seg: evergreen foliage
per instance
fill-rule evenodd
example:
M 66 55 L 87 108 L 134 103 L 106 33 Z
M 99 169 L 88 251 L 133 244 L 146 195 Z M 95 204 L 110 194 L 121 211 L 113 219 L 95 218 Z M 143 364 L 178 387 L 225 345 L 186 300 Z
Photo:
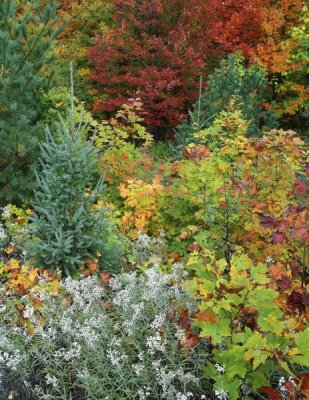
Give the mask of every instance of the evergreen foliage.
M 39 267 L 46 268 L 60 268 L 67 275 L 74 273 L 80 266 L 84 265 L 87 260 L 96 258 L 99 252 L 104 252 L 109 227 L 102 208 L 97 207 L 102 184 L 101 179 L 94 188 L 93 184 L 97 173 L 97 154 L 92 144 L 83 140 L 83 128 L 71 133 L 64 123 L 58 129 L 56 137 L 52 136 L 48 128 L 46 132 L 46 141 L 41 146 L 41 157 L 40 161 L 42 170 L 37 176 L 38 189 L 35 193 L 34 209 L 35 213 L 31 220 L 32 224 L 29 231 L 33 234 L 33 239 L 29 246 L 29 253 Z
M 248 131 L 248 135 L 258 135 L 264 127 L 270 129 L 275 125 L 274 116 L 270 110 L 269 112 L 270 105 L 266 104 L 267 74 L 266 70 L 260 67 L 256 64 L 246 67 L 244 63 L 244 59 L 238 55 L 231 55 L 228 59 L 222 60 L 220 65 L 208 79 L 208 85 L 205 92 L 194 106 L 189 119 L 183 122 L 176 130 L 176 141 L 178 150 L 188 144 L 197 142 L 194 134 L 200 130 L 211 126 L 216 116 L 222 111 L 228 108 L 234 98 L 236 107 L 241 110 L 244 119 L 250 121 L 250 125 Z
M 50 78 L 47 67 L 53 60 L 53 56 L 51 50 L 53 42 L 61 29 L 58 23 L 56 14 L 57 8 L 54 1 L 49 0 L 45 2 L 37 0 L 31 0 L 22 2 L 17 0 L 2 0 L 0 4 L 0 137 L 1 154 L 0 159 L 0 202 L 4 204 L 8 202 L 20 203 L 30 196 L 34 187 L 35 179 L 33 171 L 33 166 L 37 159 L 39 153 L 38 142 L 41 138 L 41 131 L 39 121 L 42 108 L 41 101 L 43 93 L 50 87 Z

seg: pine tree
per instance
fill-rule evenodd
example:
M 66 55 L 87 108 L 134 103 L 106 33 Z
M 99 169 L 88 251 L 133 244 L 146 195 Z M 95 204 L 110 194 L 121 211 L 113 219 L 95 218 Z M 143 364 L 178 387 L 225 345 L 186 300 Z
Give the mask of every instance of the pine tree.
M 107 265 L 106 253 L 110 238 L 109 225 L 102 210 L 95 206 L 99 199 L 102 186 L 101 179 L 94 188 L 94 182 L 97 175 L 97 154 L 92 143 L 84 141 L 83 128 L 73 132 L 69 130 L 64 122 L 58 128 L 57 134 L 52 135 L 49 129 L 46 130 L 46 141 L 41 146 L 41 171 L 37 175 L 38 189 L 35 193 L 35 200 L 33 204 L 35 213 L 31 220 L 30 233 L 34 236 L 29 246 L 29 255 L 37 266 L 44 268 L 59 268 L 65 275 L 74 274 L 80 266 L 85 265 L 86 260 L 96 258 L 99 251 Z
M 39 123 L 40 114 L 42 110 L 41 100 L 43 94 L 48 88 L 50 84 L 50 77 L 48 73 L 48 66 L 54 59 L 51 51 L 53 42 L 61 29 L 57 20 L 56 12 L 57 8 L 54 1 L 30 0 L 25 1 L 11 0 L 1 0 L 0 5 L 0 144 L 1 151 L 0 160 L 0 203 L 14 202 L 19 204 L 32 193 L 35 181 L 33 166 L 37 159 L 39 152 L 38 143 L 42 136 L 42 130 Z
M 267 104 L 267 71 L 256 64 L 246 67 L 243 58 L 238 55 L 231 55 L 228 59 L 222 60 L 219 67 L 208 77 L 208 84 L 204 94 L 202 94 L 190 113 L 190 118 L 177 127 L 176 132 L 176 137 L 177 147 L 180 151 L 184 145 L 196 142 L 194 136 L 195 132 L 211 126 L 216 116 L 222 111 L 228 108 L 234 98 L 236 108 L 240 109 L 244 118 L 251 122 L 247 133 L 250 135 L 259 135 L 264 128 L 272 128 L 275 124 L 275 117 L 269 109 L 271 104 Z

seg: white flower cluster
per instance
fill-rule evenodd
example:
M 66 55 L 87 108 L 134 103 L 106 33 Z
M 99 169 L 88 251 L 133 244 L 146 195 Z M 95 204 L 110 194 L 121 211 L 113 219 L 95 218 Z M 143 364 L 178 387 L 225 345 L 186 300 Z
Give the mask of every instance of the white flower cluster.
M 228 395 L 223 389 L 218 389 L 220 390 L 215 390 L 215 395 L 218 400 L 229 400 L 229 396 Z
M 216 369 L 219 374 L 224 374 L 225 370 L 225 367 L 217 363 L 216 362 L 215 367 Z
M 162 260 L 162 256 L 164 253 L 165 244 L 163 239 L 165 235 L 163 231 L 160 231 L 158 237 L 151 237 L 146 234 L 139 233 L 137 238 L 134 243 L 133 252 L 133 256 L 137 264 L 141 264 L 144 262 L 150 262 L 153 266 L 157 266 Z
M 8 336 L 8 332 L 2 327 L 0 327 L 0 370 L 5 367 L 9 368 L 13 370 L 17 370 L 19 366 L 21 359 L 21 355 L 19 350 L 15 349 Z
M 4 225 L 0 222 L 0 241 L 4 242 L 5 241 L 7 240 L 7 233 L 6 233 Z
M 163 274 L 158 271 L 157 268 L 151 268 L 145 271 L 145 275 L 146 275 L 144 291 L 143 295 L 143 299 L 147 301 L 153 301 L 158 307 L 162 307 L 165 302 L 169 302 L 172 297 L 176 300 L 184 298 L 184 293 L 181 286 L 183 279 L 185 275 L 184 269 L 182 264 L 174 264 L 173 269 L 173 273 L 169 274 Z M 172 284 L 172 282 L 178 282 L 178 284 Z
M 185 394 L 178 392 L 176 395 L 176 400 L 185 400 L 192 399 L 194 396 L 192 392 L 189 392 Z
M 122 324 L 122 328 L 128 335 L 132 335 L 135 328 L 140 323 L 145 322 L 145 304 L 151 303 L 159 312 L 151 322 L 147 321 L 150 325 L 152 329 L 156 330 L 163 326 L 166 320 L 167 312 L 172 300 L 174 301 L 178 300 L 184 302 L 185 307 L 192 308 L 192 304 L 182 288 L 181 285 L 183 278 L 183 266 L 180 264 L 175 264 L 173 274 L 161 274 L 155 267 L 147 269 L 142 275 L 137 273 L 136 271 L 111 279 L 110 286 L 115 293 L 112 303 L 119 307 L 121 314 L 126 317 Z M 179 282 L 177 285 L 173 282 Z
M 58 379 L 54 376 L 52 376 L 48 374 L 46 376 L 46 384 L 49 385 L 53 386 L 55 389 L 58 385 Z
M 98 316 L 91 316 L 81 323 L 76 323 L 75 326 L 76 337 L 81 338 L 85 344 L 89 347 L 94 348 L 99 343 L 101 333 L 97 331 L 102 327 L 106 320 L 106 316 L 100 315 Z
M 45 329 L 40 325 L 36 325 L 36 333 L 41 335 L 42 339 L 43 339 L 49 342 L 50 341 L 52 342 L 57 340 L 58 332 L 58 330 L 54 327 L 46 327 Z
M 132 367 L 135 372 L 137 376 L 141 376 L 143 374 L 144 370 L 144 365 L 141 363 L 135 363 L 137 364 L 133 364 Z
M 63 333 L 70 333 L 75 331 L 75 323 L 70 315 L 66 314 L 60 317 L 60 323 L 61 329 Z
M 19 350 L 15 350 L 11 353 L 4 351 L 0 351 L 0 369 L 2 365 L 2 367 L 6 367 L 14 371 L 17 370 L 20 364 L 21 359 L 21 355 Z
M 163 398 L 169 399 L 175 397 L 175 394 L 184 396 L 188 396 L 188 393 L 183 393 L 176 391 L 174 384 L 177 381 L 182 383 L 185 387 L 188 383 L 193 382 L 197 382 L 198 380 L 193 374 L 189 372 L 185 372 L 182 368 L 180 368 L 174 371 L 168 371 L 167 369 L 160 360 L 152 362 L 154 370 L 155 368 L 156 375 L 162 389 L 163 393 Z M 188 399 L 191 397 L 183 397 L 183 399 Z
M 104 291 L 98 280 L 97 276 L 90 276 L 79 280 L 75 280 L 70 277 L 66 278 L 62 283 L 63 289 L 71 296 L 72 300 L 72 309 L 78 309 L 82 310 L 84 314 L 88 314 L 91 308 L 94 303 L 102 299 L 103 294 L 104 296 Z
M 10 218 L 11 214 L 11 213 L 8 206 L 6 206 L 2 208 L 2 211 L 1 216 L 5 219 L 6 219 Z
M 121 353 L 121 351 L 114 349 L 109 349 L 107 353 L 107 356 L 110 361 L 112 365 L 119 367 L 128 359 L 127 355 Z
M 62 348 L 60 349 L 55 351 L 53 355 L 54 355 L 55 358 L 62 359 L 66 361 L 69 361 L 76 358 L 80 358 L 81 354 L 81 347 L 77 342 L 73 342 L 70 348 L 68 349 Z
M 148 349 L 149 354 L 154 355 L 156 351 L 159 352 L 165 353 L 166 351 L 166 341 L 162 339 L 161 335 L 158 333 L 154 334 L 156 335 L 147 338 L 146 345 Z
M 153 328 L 155 330 L 160 329 L 158 328 L 162 327 L 165 322 L 166 318 L 166 315 L 163 313 L 159 313 L 161 314 L 156 315 L 152 323 L 151 324 L 151 328 Z
M 274 263 L 274 261 L 271 257 L 267 256 L 269 257 L 266 257 L 265 262 L 266 264 L 270 265 Z
M 34 316 L 35 310 L 31 305 L 27 304 L 24 311 L 23 312 L 23 317 L 27 319 L 31 319 Z
M 138 393 L 139 397 L 139 400 L 146 400 L 151 394 L 150 390 L 152 389 L 148 387 L 145 385 L 144 384 L 143 388 L 139 389 Z
M 89 368 L 85 368 L 80 371 L 78 371 L 77 375 L 80 380 L 83 381 L 87 381 L 90 377 L 91 375 L 88 369 Z
M 186 334 L 184 330 L 182 329 L 177 329 L 176 334 L 175 332 L 175 336 L 179 341 L 181 343 L 185 343 L 186 339 Z

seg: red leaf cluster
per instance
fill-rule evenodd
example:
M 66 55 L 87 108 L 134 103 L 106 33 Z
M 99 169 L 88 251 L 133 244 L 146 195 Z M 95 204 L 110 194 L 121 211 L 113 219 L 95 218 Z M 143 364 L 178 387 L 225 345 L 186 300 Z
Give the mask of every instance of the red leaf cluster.
M 103 35 L 96 35 L 96 44 L 90 51 L 90 56 L 94 66 L 92 77 L 103 89 L 104 97 L 98 96 L 95 106 L 96 111 L 103 111 L 112 112 L 127 102 L 129 98 L 140 97 L 147 113 L 145 119 L 145 124 L 159 127 L 176 126 L 187 112 L 188 108 L 197 97 L 197 89 L 200 75 L 205 64 L 205 44 L 211 40 L 205 35 L 206 31 L 201 28 L 209 20 L 209 16 L 204 20 L 206 7 L 203 1 L 181 0 L 130 0 L 118 0 L 113 2 L 114 28 Z M 195 12 L 193 20 L 189 17 Z
M 199 343 L 200 340 L 198 335 L 194 334 L 192 331 L 192 326 L 191 328 L 192 321 L 190 317 L 186 308 L 180 309 L 178 323 L 179 328 L 185 331 L 185 341 L 183 341 L 179 342 L 179 346 L 185 348 L 191 348 L 195 346 Z

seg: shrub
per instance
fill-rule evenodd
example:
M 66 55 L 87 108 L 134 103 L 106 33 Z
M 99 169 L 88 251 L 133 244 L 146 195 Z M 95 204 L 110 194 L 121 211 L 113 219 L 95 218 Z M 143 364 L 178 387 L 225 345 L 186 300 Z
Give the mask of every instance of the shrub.
M 209 392 L 209 398 L 213 398 L 207 380 L 201 377 L 201 368 L 206 359 L 207 344 L 198 341 L 196 336 L 192 331 L 188 316 L 195 306 L 181 286 L 183 281 L 183 270 L 181 265 L 174 265 L 172 274 L 160 274 L 154 265 L 142 273 L 136 271 L 123 274 L 102 282 L 95 276 L 84 278 L 78 281 L 68 277 L 60 283 L 62 295 L 55 296 L 43 290 L 34 291 L 18 300 L 8 296 L 2 291 L 0 302 L 4 301 L 7 309 L 6 314 L 0 314 L 0 329 L 2 333 L 0 347 L 0 365 L 2 376 L 0 387 L 3 396 L 13 395 L 19 399 L 62 399 L 66 398 L 83 399 L 135 399 L 157 398 L 174 400 L 199 399 Z M 12 321 L 30 321 L 33 327 L 31 334 L 26 326 L 16 327 Z M 10 315 L 10 320 L 6 319 L 5 315 Z
M 123 230 L 132 238 L 136 238 L 140 232 L 143 233 L 156 233 L 161 226 L 162 223 L 159 219 L 159 203 L 158 201 L 163 194 L 164 186 L 162 185 L 160 177 L 155 176 L 150 184 L 140 180 L 128 180 L 126 185 L 121 183 L 120 188 L 120 193 L 124 201 L 125 210 L 121 219 Z
M 107 184 L 109 196 L 112 201 L 119 204 L 120 200 L 119 185 L 125 182 L 129 179 L 141 176 L 150 175 L 149 170 L 152 166 L 152 161 L 146 151 L 153 144 L 153 138 L 142 125 L 143 118 L 139 117 L 137 113 L 142 113 L 142 103 L 137 99 L 127 104 L 123 105 L 121 109 L 116 113 L 115 118 L 112 118 L 108 121 L 103 121 L 97 125 L 97 133 L 95 142 L 96 146 L 100 152 L 99 166 L 100 172 Z
M 212 345 L 212 361 L 208 363 L 204 373 L 213 380 L 215 392 L 218 398 L 235 400 L 249 396 L 253 396 L 261 387 L 264 394 L 271 393 L 272 379 L 275 375 L 279 376 L 275 383 L 280 387 L 279 379 L 281 375 L 281 389 L 288 389 L 293 398 L 303 394 L 300 383 L 302 376 L 309 368 L 309 362 L 307 354 L 307 345 L 309 338 L 309 331 L 304 322 L 305 312 L 294 308 L 289 308 L 285 302 L 285 294 L 279 292 L 272 275 L 276 266 L 271 262 L 253 264 L 249 257 L 239 252 L 233 256 L 230 268 L 224 259 L 217 261 L 209 251 L 201 251 L 199 255 L 196 251 L 191 255 L 187 267 L 194 272 L 195 277 L 186 284 L 196 300 L 200 302 L 195 324 L 201 328 L 200 336 L 209 338 Z M 285 398 L 283 393 L 273 390 L 279 400 Z M 292 285 L 300 287 L 300 281 L 294 281 Z
M 300 272 L 307 263 L 308 255 L 306 248 L 308 241 L 308 174 L 303 142 L 291 131 L 273 130 L 267 133 L 261 138 L 247 138 L 249 122 L 244 120 L 240 111 L 234 109 L 233 105 L 219 114 L 211 127 L 199 131 L 198 136 L 200 144 L 186 146 L 183 151 L 185 159 L 167 166 L 152 182 L 138 179 L 129 181 L 121 186 L 121 193 L 124 199 L 124 209 L 121 221 L 124 231 L 135 238 L 139 231 L 155 235 L 163 228 L 171 249 L 183 255 L 188 247 L 193 244 L 205 247 L 216 253 L 216 257 L 229 259 L 237 245 L 241 245 L 252 258 L 260 261 L 269 256 L 276 260 L 281 259 L 283 263 L 294 262 Z

